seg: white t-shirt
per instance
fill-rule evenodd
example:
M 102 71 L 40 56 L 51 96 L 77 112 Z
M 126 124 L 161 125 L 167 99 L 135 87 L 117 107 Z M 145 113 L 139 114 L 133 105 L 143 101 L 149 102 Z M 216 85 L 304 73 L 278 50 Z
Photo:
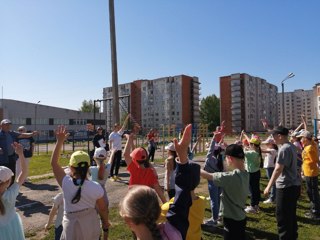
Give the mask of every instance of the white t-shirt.
M 112 132 L 109 137 L 109 142 L 111 143 L 112 141 L 112 150 L 122 150 L 122 141 L 121 143 L 123 131 L 119 131 L 117 132 Z
M 53 198 L 53 203 L 55 208 L 57 208 L 57 213 L 55 223 L 55 228 L 58 228 L 61 224 L 62 226 L 63 214 L 64 210 L 63 205 L 64 207 L 63 198 L 63 192 L 59 193 Z
M 275 159 L 277 155 L 277 150 L 268 148 L 267 151 L 270 151 L 270 153 L 266 153 L 264 159 L 264 163 L 263 167 L 266 168 L 270 168 L 275 167 Z
M 106 164 L 105 167 L 104 176 L 102 180 L 99 180 L 98 177 L 98 172 L 99 170 L 97 166 L 92 166 L 89 168 L 89 172 L 91 176 L 91 180 L 99 183 L 100 185 L 105 186 L 106 182 L 108 178 L 111 166 L 110 163 Z
M 79 201 L 75 204 L 72 203 L 72 200 L 76 193 L 79 187 L 74 184 L 72 179 L 70 176 L 66 175 L 63 179 L 62 184 L 62 188 L 64 195 L 64 211 L 67 212 L 73 212 L 83 210 L 89 208 L 95 208 L 96 203 L 97 199 L 99 199 L 104 196 L 103 195 L 104 193 L 103 189 L 99 183 L 88 180 L 85 180 L 81 190 L 81 196 Z

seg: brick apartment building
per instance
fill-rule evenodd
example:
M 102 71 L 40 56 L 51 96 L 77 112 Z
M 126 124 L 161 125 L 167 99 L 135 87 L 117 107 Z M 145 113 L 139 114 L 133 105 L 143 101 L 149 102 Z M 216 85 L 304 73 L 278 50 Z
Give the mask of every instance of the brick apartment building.
M 264 131 L 260 119 L 263 118 L 267 118 L 271 125 L 277 125 L 278 123 L 277 86 L 270 84 L 265 80 L 261 78 L 248 75 L 244 73 L 240 74 L 238 73 L 220 77 L 220 112 L 221 122 L 223 119 L 226 123 L 226 133 L 240 133 L 243 129 L 248 132 Z
M 137 80 L 130 83 L 119 84 L 118 88 L 119 92 L 120 118 L 130 112 L 136 122 L 140 124 L 144 128 L 159 128 L 163 125 L 175 125 L 178 127 L 182 127 L 186 124 L 191 123 L 196 124 L 200 123 L 199 110 L 200 83 L 197 77 L 192 77 L 184 75 L 178 75 L 176 76 L 159 78 L 152 80 Z M 104 103 L 104 111 L 107 117 L 107 129 L 112 129 L 112 87 L 107 87 L 103 89 L 103 98 L 107 100 Z

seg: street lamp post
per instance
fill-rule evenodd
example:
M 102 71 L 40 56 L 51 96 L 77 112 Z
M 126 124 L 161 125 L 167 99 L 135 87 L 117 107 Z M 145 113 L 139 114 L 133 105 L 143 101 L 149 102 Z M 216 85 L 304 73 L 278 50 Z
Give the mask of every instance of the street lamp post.
M 284 82 L 289 79 L 294 77 L 295 75 L 295 74 L 291 72 L 292 73 L 290 73 L 281 81 L 282 91 L 282 124 L 284 127 L 286 123 L 285 120 L 285 110 L 284 95 Z
M 35 105 L 35 116 L 34 129 L 36 132 L 37 124 L 37 109 L 38 105 L 40 102 L 39 100 Z

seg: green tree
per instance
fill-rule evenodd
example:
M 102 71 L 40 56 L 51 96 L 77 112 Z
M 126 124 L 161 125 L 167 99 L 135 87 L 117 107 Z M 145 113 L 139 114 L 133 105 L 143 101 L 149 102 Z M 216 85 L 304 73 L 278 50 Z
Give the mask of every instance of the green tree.
M 84 112 L 89 112 L 93 113 L 94 111 L 93 107 L 94 105 L 94 101 L 90 99 L 91 100 L 86 101 L 88 100 L 84 100 L 82 103 L 82 105 L 80 109 L 78 110 Z M 96 113 L 99 113 L 100 112 L 100 108 L 98 104 L 96 103 L 95 109 Z
M 211 131 L 215 130 L 216 126 L 220 125 L 220 99 L 215 95 L 211 95 L 202 99 L 200 105 L 200 117 L 201 123 L 206 124 L 208 124 L 208 130 Z

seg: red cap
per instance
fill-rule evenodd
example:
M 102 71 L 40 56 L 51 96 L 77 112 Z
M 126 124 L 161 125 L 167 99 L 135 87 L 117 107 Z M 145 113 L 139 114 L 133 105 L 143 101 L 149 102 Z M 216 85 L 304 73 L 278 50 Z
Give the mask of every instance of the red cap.
M 132 157 L 133 161 L 144 160 L 146 160 L 148 157 L 148 155 L 145 149 L 140 147 L 135 149 L 131 152 L 130 156 Z

